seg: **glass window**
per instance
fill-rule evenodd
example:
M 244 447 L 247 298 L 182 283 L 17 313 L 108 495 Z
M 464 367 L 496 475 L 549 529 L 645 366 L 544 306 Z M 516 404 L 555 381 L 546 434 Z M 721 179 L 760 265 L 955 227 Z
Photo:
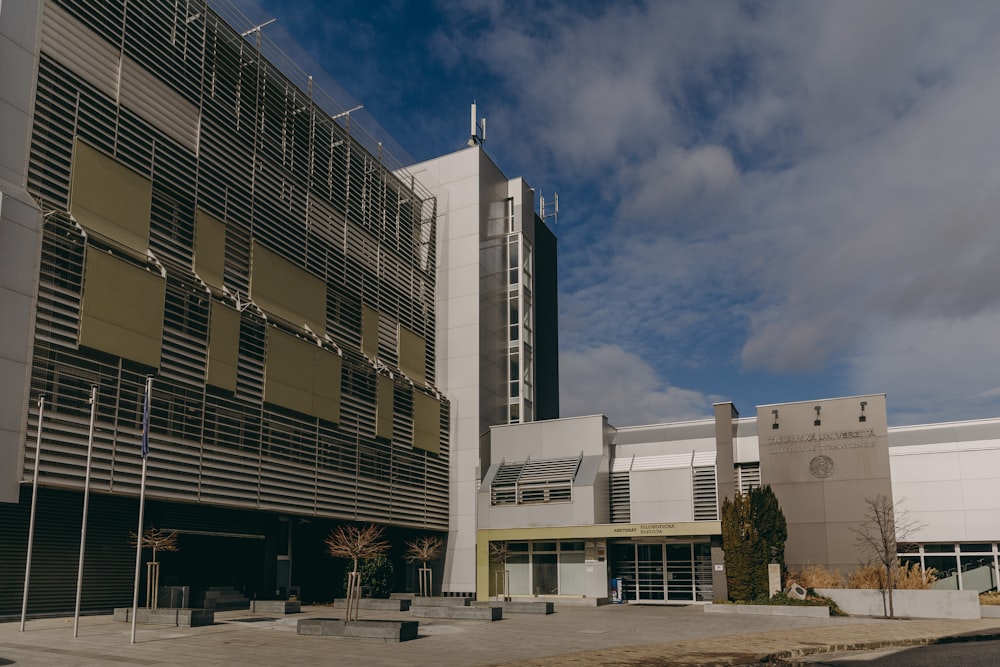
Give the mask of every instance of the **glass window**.
M 561 595 L 583 595 L 585 590 L 584 585 L 584 578 L 585 568 L 583 552 L 568 552 L 564 549 L 559 556 L 559 568 L 560 572 L 559 591 Z M 582 549 L 583 542 L 569 544 L 580 544 Z
M 512 595 L 531 595 L 529 556 L 526 554 L 516 554 L 508 557 L 507 564 L 509 593 Z
M 508 548 L 509 552 L 528 552 L 528 542 L 508 542 Z
M 994 570 L 993 556 L 984 554 L 976 556 L 962 556 L 960 560 L 962 575 L 962 589 L 969 590 L 984 591 L 996 588 L 996 574 Z
M 535 595 L 555 595 L 559 593 L 558 578 L 557 555 L 554 553 L 536 553 L 532 554 L 532 571 L 534 591 Z
M 552 552 L 556 551 L 556 542 L 535 542 L 533 545 L 533 552 L 551 551 Z
M 582 541 L 561 541 L 560 544 L 560 550 L 564 552 L 569 551 L 583 551 L 585 547 L 585 543 Z
M 966 553 L 993 553 L 993 544 L 981 543 L 978 544 L 961 544 L 959 547 L 961 552 Z
M 924 544 L 924 553 L 955 553 L 956 549 L 954 544 Z

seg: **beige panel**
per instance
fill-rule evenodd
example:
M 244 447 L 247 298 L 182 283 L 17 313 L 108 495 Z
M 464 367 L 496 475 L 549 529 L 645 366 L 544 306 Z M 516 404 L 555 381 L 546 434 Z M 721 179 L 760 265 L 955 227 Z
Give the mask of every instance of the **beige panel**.
M 117 91 L 120 57 L 120 51 L 101 38 L 55 3 L 50 1 L 44 3 L 44 10 L 41 34 L 41 47 L 42 51 L 92 85 L 100 92 L 112 99 L 117 98 Z
M 379 316 L 377 311 L 366 305 L 362 305 L 362 352 L 370 358 L 376 358 L 378 355 L 378 332 Z
M 237 373 L 240 324 L 240 312 L 213 300 L 211 305 L 207 371 L 206 382 L 211 385 L 235 392 Z
M 392 379 L 383 375 L 377 375 L 377 393 L 376 426 L 375 433 L 376 437 L 391 440 L 393 435 L 394 399 L 394 383 Z
M 172 88 L 127 56 L 122 59 L 119 89 L 119 102 L 136 113 L 142 118 L 192 152 L 197 154 L 200 115 L 197 107 L 189 102 Z
M 267 333 L 267 345 L 265 369 L 264 401 L 333 422 L 340 422 L 340 395 L 342 360 L 338 355 L 270 326 Z
M 145 258 L 148 248 L 152 192 L 151 181 L 77 138 L 74 148 L 70 193 L 70 212 L 74 219 L 90 232 L 124 247 Z
M 414 390 L 413 395 L 413 446 L 434 453 L 439 453 L 440 447 L 440 400 L 418 391 Z
M 199 208 L 196 212 L 195 219 L 195 270 L 205 283 L 219 290 L 223 288 L 224 278 L 226 227 L 224 222 Z
M 341 356 L 314 345 L 313 352 L 314 363 L 313 367 L 314 373 L 312 378 L 313 406 L 312 415 L 336 423 L 340 422 L 340 404 L 342 373 L 342 361 Z
M 160 275 L 152 273 L 90 246 L 86 254 L 84 281 L 79 332 L 79 344 L 158 368 L 160 361 L 165 293 L 165 281 Z
M 313 411 L 311 386 L 312 384 L 313 365 L 312 345 L 270 326 L 267 333 L 265 368 L 264 401 L 310 415 Z
M 297 327 L 307 324 L 313 331 L 321 335 L 326 333 L 326 287 L 323 281 L 274 252 L 255 242 L 252 246 L 251 295 L 255 303 L 271 315 Z
M 398 339 L 398 348 L 399 367 L 409 378 L 418 383 L 426 383 L 425 368 L 425 342 L 422 337 L 400 324 Z

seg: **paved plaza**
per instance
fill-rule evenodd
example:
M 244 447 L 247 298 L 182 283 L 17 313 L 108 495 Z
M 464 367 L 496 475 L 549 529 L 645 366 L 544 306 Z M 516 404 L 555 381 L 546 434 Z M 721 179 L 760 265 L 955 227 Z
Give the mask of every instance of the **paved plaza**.
M 339 617 L 338 608 L 306 607 L 302 614 L 279 617 L 235 611 L 217 613 L 215 625 L 196 628 L 138 626 L 136 644 L 130 644 L 130 624 L 114 622 L 111 616 L 82 616 L 78 638 L 72 638 L 73 618 L 30 619 L 23 634 L 17 621 L 0 623 L 0 665 L 54 665 L 87 667 L 113 665 L 316 665 L 320 664 L 389 666 L 410 665 L 631 665 L 635 666 L 670 665 L 754 664 L 770 656 L 792 656 L 854 646 L 909 645 L 932 642 L 945 637 L 1000 637 L 1000 619 L 951 621 L 916 621 L 861 618 L 810 618 L 716 614 L 705 614 L 699 606 L 673 607 L 627 605 L 592 607 L 557 606 L 554 615 L 509 615 L 499 622 L 420 619 L 420 639 L 400 644 L 387 644 L 376 641 L 296 635 L 295 626 L 298 618 Z M 411 619 L 407 613 L 362 611 L 361 618 Z

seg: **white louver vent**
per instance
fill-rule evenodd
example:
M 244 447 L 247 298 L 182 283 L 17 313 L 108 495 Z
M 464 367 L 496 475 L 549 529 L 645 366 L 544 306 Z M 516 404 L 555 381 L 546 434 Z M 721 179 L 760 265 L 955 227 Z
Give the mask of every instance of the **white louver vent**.
M 572 486 L 581 458 L 567 459 L 530 460 L 523 462 L 502 464 L 495 475 L 491 487 L 491 504 L 495 505 L 564 502 L 572 502 Z
M 626 471 L 612 472 L 610 476 L 611 496 L 610 500 L 611 504 L 611 523 L 631 523 L 630 492 L 630 473 Z
M 717 496 L 716 474 L 715 465 L 692 468 L 693 508 L 693 514 L 695 521 L 715 521 L 719 519 Z
M 735 480 L 737 489 L 742 493 L 746 494 L 753 488 L 759 488 L 761 485 L 760 471 L 759 462 L 749 463 L 737 464 L 735 471 Z

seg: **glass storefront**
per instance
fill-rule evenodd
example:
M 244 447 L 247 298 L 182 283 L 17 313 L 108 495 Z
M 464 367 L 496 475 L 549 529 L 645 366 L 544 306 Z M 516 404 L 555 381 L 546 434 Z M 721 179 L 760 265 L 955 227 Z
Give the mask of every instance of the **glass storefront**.
M 612 544 L 610 550 L 612 576 L 622 578 L 626 581 L 626 594 L 629 601 L 656 603 L 707 602 L 712 601 L 712 571 L 710 546 L 708 542 L 652 543 L 638 543 L 624 542 Z
M 514 596 L 583 595 L 585 566 L 583 541 L 565 541 L 507 542 L 509 553 L 506 564 L 509 595 Z M 497 595 L 497 575 L 492 574 L 490 595 Z M 490 566 L 494 573 L 501 567 L 495 563 Z
M 925 569 L 933 569 L 937 580 L 931 584 L 932 589 L 960 590 L 975 590 L 981 593 L 992 590 L 997 590 L 1000 555 L 996 543 L 938 543 L 909 545 L 910 549 L 899 555 L 901 562 L 915 564 Z

